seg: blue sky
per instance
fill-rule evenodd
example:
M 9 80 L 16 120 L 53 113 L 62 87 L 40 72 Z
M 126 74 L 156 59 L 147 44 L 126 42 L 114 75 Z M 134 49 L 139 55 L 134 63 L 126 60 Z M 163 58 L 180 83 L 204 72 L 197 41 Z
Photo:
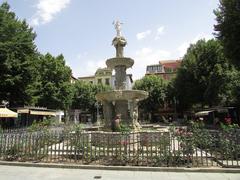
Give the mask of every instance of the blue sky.
M 124 23 L 122 26 L 122 33 L 129 42 L 125 49 L 125 56 L 134 58 L 135 62 L 133 68 L 128 70 L 128 73 L 132 73 L 134 79 L 141 78 L 145 74 L 146 65 L 151 64 L 157 64 L 159 60 L 178 59 L 183 56 L 190 43 L 194 43 L 199 39 L 204 38 L 209 39 L 213 37 L 213 26 L 215 23 L 215 17 L 212 11 L 218 7 L 218 0 L 8 0 L 12 10 L 16 13 L 19 18 L 24 19 L 32 26 L 37 34 L 37 37 L 35 41 L 39 51 L 43 53 L 49 52 L 54 55 L 63 54 L 67 63 L 72 69 L 74 77 L 93 75 L 97 68 L 105 66 L 105 60 L 111 57 L 115 56 L 115 49 L 111 46 L 111 42 L 116 33 L 112 22 L 117 19 Z M 4 1 L 0 0 L 1 4 Z

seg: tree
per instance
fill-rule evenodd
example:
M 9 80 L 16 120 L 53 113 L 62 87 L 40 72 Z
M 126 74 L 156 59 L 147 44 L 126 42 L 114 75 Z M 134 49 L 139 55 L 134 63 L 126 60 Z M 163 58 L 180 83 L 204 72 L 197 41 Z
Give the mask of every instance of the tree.
M 199 40 L 196 44 L 192 44 L 187 51 L 187 52 L 182 61 L 182 64 L 177 73 L 177 77 L 174 81 L 174 85 L 177 98 L 180 104 L 179 107 L 182 109 L 188 109 L 194 105 L 199 104 L 202 106 L 206 105 L 211 106 L 223 105 L 229 103 L 231 99 L 232 79 L 235 77 L 233 73 L 234 69 L 228 62 L 224 56 L 223 49 L 219 41 L 213 39 L 208 41 L 203 40 Z
M 146 76 L 143 78 L 139 80 L 137 80 L 134 84 L 133 89 L 139 90 L 143 90 L 148 92 L 149 94 L 148 98 L 140 102 L 140 108 L 142 109 L 146 111 L 144 112 L 150 112 L 151 114 L 156 111 L 160 108 L 163 108 L 167 92 L 166 93 L 167 88 L 167 84 L 161 77 L 154 75 L 149 75 L 151 76 Z
M 14 13 L 10 11 L 10 7 L 5 1 L 0 7 L 0 83 L 0 103 L 4 100 L 9 102 L 11 106 L 20 106 L 31 103 L 31 95 L 29 89 L 35 80 L 35 65 L 37 58 L 36 47 L 34 41 L 36 35 L 33 31 L 28 25 L 25 20 L 22 21 L 17 18 Z
M 60 55 L 54 58 L 51 54 L 47 53 L 46 55 L 40 55 L 39 57 L 38 72 L 38 78 L 35 84 L 34 96 L 36 97 L 36 105 L 54 109 L 62 109 L 66 110 L 67 109 L 71 106 L 72 102 L 73 92 L 73 87 L 71 83 L 70 84 L 71 76 L 71 68 L 65 65 L 65 61 L 63 55 Z
M 240 38 L 239 33 L 240 35 L 240 1 L 238 0 L 220 0 L 220 3 L 218 9 L 213 12 L 216 16 L 217 24 L 213 27 L 215 27 L 215 31 L 217 31 L 216 36 L 221 42 L 224 48 L 227 59 L 228 58 L 235 64 L 238 69 L 240 68 Z
M 72 109 L 80 109 L 86 111 L 90 113 L 95 114 L 97 106 L 96 103 L 97 102 L 95 97 L 97 93 L 102 92 L 109 90 L 111 90 L 110 86 L 106 86 L 101 84 L 97 84 L 97 85 L 89 83 L 82 81 L 76 81 L 74 85 L 74 96 L 72 105 Z

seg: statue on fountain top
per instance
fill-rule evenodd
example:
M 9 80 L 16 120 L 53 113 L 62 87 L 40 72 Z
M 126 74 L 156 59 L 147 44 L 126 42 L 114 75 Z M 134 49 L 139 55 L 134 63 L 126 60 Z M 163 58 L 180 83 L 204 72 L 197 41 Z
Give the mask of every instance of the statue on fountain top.
M 127 43 L 126 39 L 122 36 L 121 31 L 121 25 L 124 24 L 117 20 L 113 22 L 115 28 L 117 33 L 117 36 L 113 39 L 112 44 L 113 45 L 115 46 L 116 50 L 116 57 L 123 57 L 123 48 Z
M 121 33 L 121 25 L 124 24 L 119 21 L 117 20 L 113 22 L 114 25 L 117 33 L 117 37 L 121 37 L 122 36 Z

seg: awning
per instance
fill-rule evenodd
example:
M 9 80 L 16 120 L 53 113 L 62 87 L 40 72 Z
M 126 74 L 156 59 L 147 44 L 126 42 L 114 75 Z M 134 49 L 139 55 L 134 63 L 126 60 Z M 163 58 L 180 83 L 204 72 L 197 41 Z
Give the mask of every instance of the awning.
M 19 109 L 18 108 L 17 113 L 24 113 L 28 114 L 29 113 L 29 109 Z
M 217 109 L 217 112 L 222 113 L 228 113 L 228 109 Z
M 57 111 L 56 114 L 56 116 L 64 116 L 64 112 L 62 111 Z
M 42 111 L 30 110 L 30 114 L 35 115 L 41 115 L 46 116 L 44 115 L 51 116 L 56 116 L 56 112 L 46 111 Z
M 0 108 L 0 117 L 3 118 L 15 118 L 19 115 L 18 114 L 6 108 Z
M 195 116 L 203 116 L 207 115 L 211 112 L 214 112 L 212 111 L 202 111 L 195 113 Z

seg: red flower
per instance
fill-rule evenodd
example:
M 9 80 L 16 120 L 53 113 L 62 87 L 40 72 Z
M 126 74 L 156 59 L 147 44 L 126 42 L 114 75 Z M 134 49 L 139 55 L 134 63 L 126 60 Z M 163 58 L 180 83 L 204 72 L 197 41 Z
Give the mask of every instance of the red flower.
M 226 117 L 225 119 L 225 123 L 228 125 L 230 125 L 232 121 L 230 117 Z
M 120 140 L 120 144 L 123 145 L 128 145 L 130 143 L 126 140 L 122 140 L 121 142 Z

